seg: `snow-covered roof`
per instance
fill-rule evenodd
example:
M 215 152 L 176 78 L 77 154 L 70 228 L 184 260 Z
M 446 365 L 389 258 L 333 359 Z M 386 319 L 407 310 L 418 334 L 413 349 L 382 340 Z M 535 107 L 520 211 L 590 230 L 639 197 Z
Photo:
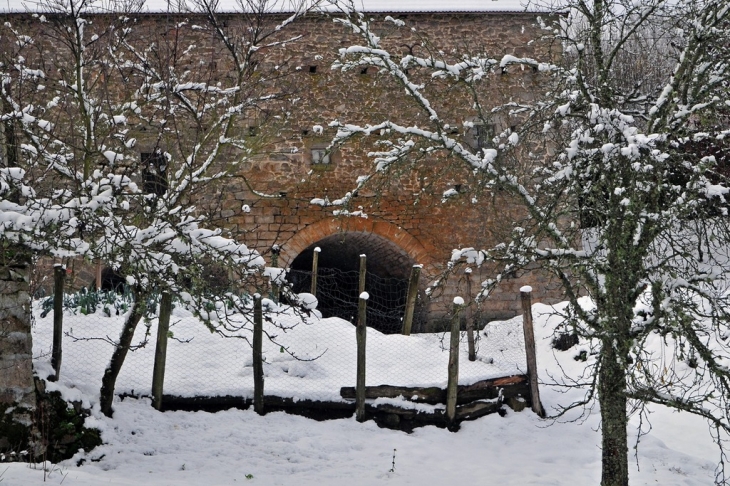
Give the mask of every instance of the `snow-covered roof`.
M 355 0 L 354 5 L 357 10 L 373 13 L 483 13 L 536 11 L 544 9 L 528 7 L 529 0 Z M 0 12 L 36 12 L 57 10 L 48 6 L 68 3 L 63 0 L 0 0 Z M 141 11 L 154 13 L 186 11 L 195 11 L 194 2 L 183 0 L 145 0 Z M 267 10 L 275 13 L 293 12 L 298 1 L 293 0 L 269 0 Z M 241 12 L 240 3 L 247 4 L 248 0 L 218 0 L 218 10 L 222 12 Z M 90 0 L 86 5 L 92 5 L 94 10 L 101 12 L 116 10 L 114 0 Z M 335 1 L 323 0 L 318 8 L 330 11 L 338 9 L 333 5 Z M 250 3 L 259 3 L 257 0 Z

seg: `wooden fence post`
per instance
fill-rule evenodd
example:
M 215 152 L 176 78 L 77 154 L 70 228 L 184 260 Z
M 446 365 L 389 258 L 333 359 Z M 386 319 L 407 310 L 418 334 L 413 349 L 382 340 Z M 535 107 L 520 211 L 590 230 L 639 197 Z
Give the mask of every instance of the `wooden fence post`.
M 408 336 L 411 334 L 415 305 L 418 292 L 418 284 L 422 265 L 414 265 L 410 276 L 406 302 L 406 307 L 403 322 L 402 334 Z
M 262 344 L 263 324 L 262 301 L 261 294 L 254 294 L 254 317 L 252 351 L 253 355 L 254 391 L 254 398 L 253 403 L 254 407 L 254 411 L 260 415 L 264 415 L 264 382 L 263 367 Z
M 310 293 L 316 297 L 317 293 L 317 287 L 318 265 L 318 256 L 321 251 L 321 247 L 315 247 L 313 253 L 312 267 L 311 282 Z
M 96 291 L 100 291 L 102 287 L 102 274 L 103 266 L 101 261 L 100 260 L 97 264 L 95 271 L 95 281 Z
M 280 297 L 280 286 L 277 282 L 279 275 L 277 274 L 271 279 L 272 297 L 275 303 L 279 303 Z M 278 268 L 278 260 L 280 252 L 280 247 L 277 245 L 273 245 L 271 249 L 271 268 Z
M 450 334 L 450 343 L 448 367 L 447 400 L 446 412 L 447 420 L 453 424 L 456 414 L 457 393 L 458 385 L 459 344 L 460 336 L 460 312 L 464 304 L 464 300 L 460 297 L 455 297 L 453 304 L 453 314 L 451 319 Z
M 163 292 L 161 296 L 156 345 L 154 363 L 152 384 L 153 406 L 156 410 L 161 410 L 162 406 L 162 401 L 166 360 L 166 354 L 168 338 L 170 318 L 172 309 L 172 295 L 168 292 Z
M 359 278 L 359 283 L 358 290 L 359 294 L 365 291 L 366 277 L 366 255 L 361 253 L 360 257 Z
M 473 312 L 469 311 L 466 314 L 466 328 L 468 347 L 468 357 L 469 361 L 475 361 L 476 359 L 475 341 L 474 324 L 474 319 Z M 474 299 L 472 295 L 471 275 L 472 271 L 470 267 L 465 270 L 466 278 L 467 293 L 469 300 L 470 298 L 473 306 L 474 304 Z
M 545 413 L 540 400 L 538 384 L 536 357 L 536 348 L 535 343 L 531 309 L 531 294 L 532 288 L 529 286 L 524 286 L 520 289 L 523 314 L 523 325 L 528 377 L 530 387 L 532 410 L 539 416 L 545 418 Z
M 358 309 L 358 318 L 356 328 L 357 356 L 356 385 L 356 420 L 362 423 L 365 419 L 365 391 L 366 369 L 366 325 L 367 303 L 369 296 L 366 292 L 362 291 L 359 296 Z M 361 262 L 364 261 L 361 255 Z
M 60 376 L 62 357 L 63 318 L 63 308 L 64 286 L 66 269 L 64 265 L 55 263 L 54 268 L 54 319 L 52 351 L 52 356 L 51 363 L 55 373 L 54 377 L 49 377 L 49 381 L 57 381 Z

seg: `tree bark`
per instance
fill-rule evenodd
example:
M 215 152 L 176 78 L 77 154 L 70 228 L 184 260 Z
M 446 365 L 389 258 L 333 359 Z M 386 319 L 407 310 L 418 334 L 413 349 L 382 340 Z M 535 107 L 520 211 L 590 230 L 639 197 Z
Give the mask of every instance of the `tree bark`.
M 166 356 L 170 318 L 172 309 L 172 295 L 168 292 L 163 292 L 161 296 L 158 323 L 158 328 L 153 369 L 152 389 L 153 403 L 153 407 L 158 410 L 162 410 L 162 405 L 166 360 Z
M 54 324 L 53 333 L 52 356 L 51 363 L 56 375 L 47 377 L 49 381 L 55 381 L 59 380 L 62 361 L 63 321 L 63 303 L 65 275 L 66 271 L 63 265 L 57 263 L 54 267 L 54 290 L 53 313 L 53 320 Z
M 100 407 L 103 414 L 109 417 L 113 414 L 112 406 L 116 381 L 130 347 L 136 328 L 144 313 L 142 298 L 139 294 L 135 293 L 135 301 L 133 305 L 132 310 L 127 318 L 118 343 L 115 349 L 109 364 L 106 369 L 102 381 L 102 385 L 100 391 Z
M 603 339 L 601 351 L 601 360 L 598 385 L 602 424 L 602 486 L 628 486 L 628 445 L 627 428 L 628 424 L 626 390 L 627 385 L 625 368 L 621 363 L 622 357 L 618 356 L 614 347 L 614 340 L 610 338 Z

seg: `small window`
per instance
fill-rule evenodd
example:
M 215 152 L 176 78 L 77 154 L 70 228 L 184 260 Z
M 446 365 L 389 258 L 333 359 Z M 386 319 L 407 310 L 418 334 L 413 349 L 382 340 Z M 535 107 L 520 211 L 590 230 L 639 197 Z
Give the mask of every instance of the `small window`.
M 167 175 L 166 171 L 167 167 L 167 159 L 164 153 L 160 149 L 156 149 L 152 152 L 141 154 L 141 161 L 143 165 L 143 186 L 145 193 L 160 196 L 164 195 L 167 191 L 168 187 Z
M 330 164 L 331 160 L 330 155 L 325 148 L 312 148 L 311 151 L 311 160 L 313 165 L 317 165 Z
M 480 121 L 475 121 L 472 127 L 468 132 L 468 142 L 475 151 L 480 151 L 493 145 L 492 139 L 494 138 L 494 129 L 493 125 L 484 123 Z

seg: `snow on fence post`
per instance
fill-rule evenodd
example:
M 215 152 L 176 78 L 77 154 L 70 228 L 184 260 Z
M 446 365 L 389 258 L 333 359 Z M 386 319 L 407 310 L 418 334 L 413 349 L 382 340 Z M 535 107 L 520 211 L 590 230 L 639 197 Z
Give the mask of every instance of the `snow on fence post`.
M 316 297 L 317 293 L 317 287 L 318 265 L 318 256 L 321 251 L 321 247 L 315 247 L 313 253 L 312 267 L 311 276 L 311 282 L 310 293 Z
M 458 372 L 460 329 L 460 312 L 464 304 L 463 298 L 456 296 L 453 302 L 453 309 L 450 328 L 450 342 L 448 368 L 447 399 L 446 414 L 448 422 L 453 423 L 456 415 L 457 392 L 458 386 Z
M 161 296 L 157 335 L 154 363 L 152 385 L 153 407 L 157 410 L 161 410 L 162 406 L 162 401 L 166 360 L 166 354 L 168 338 L 170 318 L 172 309 L 172 295 L 168 292 L 163 292 Z
M 545 414 L 541 402 L 539 394 L 536 358 L 536 351 L 531 306 L 531 294 L 532 288 L 529 286 L 524 286 L 520 289 L 523 314 L 523 326 L 527 367 L 527 371 L 530 388 L 532 410 L 539 416 L 544 418 Z
M 260 415 L 264 415 L 264 380 L 263 367 L 262 346 L 263 322 L 262 301 L 261 294 L 254 294 L 254 314 L 252 352 L 253 356 L 254 394 L 253 404 L 254 406 L 254 411 Z
M 418 290 L 418 284 L 422 265 L 414 265 L 410 276 L 407 294 L 406 307 L 403 322 L 402 334 L 408 336 L 409 336 L 411 332 L 415 306 Z
M 54 316 L 53 321 L 54 325 L 53 330 L 52 356 L 51 363 L 55 373 L 53 377 L 49 377 L 49 381 L 57 381 L 60 376 L 62 357 L 63 318 L 63 307 L 64 285 L 66 269 L 64 265 L 60 264 L 54 264 L 54 299 L 53 304 Z
M 356 328 L 357 358 L 356 383 L 356 420 L 362 423 L 365 419 L 365 393 L 366 371 L 366 325 L 367 303 L 369 296 L 367 292 L 362 291 L 359 296 L 358 309 L 358 318 Z M 364 254 L 361 258 L 361 262 L 364 262 Z

